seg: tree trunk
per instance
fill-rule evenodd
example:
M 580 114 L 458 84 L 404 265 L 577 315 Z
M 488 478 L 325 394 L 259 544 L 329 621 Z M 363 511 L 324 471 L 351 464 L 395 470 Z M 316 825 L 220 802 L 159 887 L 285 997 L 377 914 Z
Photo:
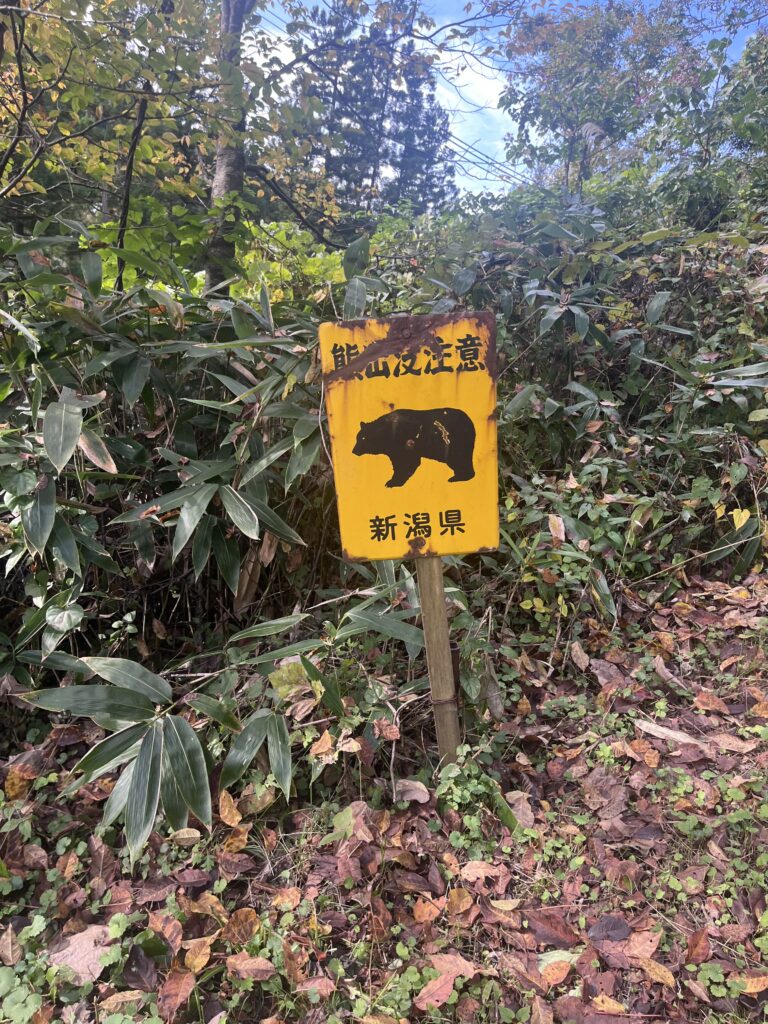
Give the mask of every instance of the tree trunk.
M 243 194 L 245 157 L 244 151 L 245 109 L 240 67 L 242 34 L 246 18 L 253 8 L 255 0 L 221 0 L 219 70 L 221 115 L 222 123 L 217 142 L 214 176 L 211 189 L 211 206 L 219 206 L 227 196 L 233 201 L 218 209 L 214 231 L 206 252 L 205 266 L 207 290 L 214 289 L 235 273 L 235 243 L 228 235 L 232 235 L 238 216 L 236 202 Z M 224 295 L 229 291 L 226 286 L 217 290 L 217 294 Z M 227 216 L 233 214 L 236 220 L 227 221 Z

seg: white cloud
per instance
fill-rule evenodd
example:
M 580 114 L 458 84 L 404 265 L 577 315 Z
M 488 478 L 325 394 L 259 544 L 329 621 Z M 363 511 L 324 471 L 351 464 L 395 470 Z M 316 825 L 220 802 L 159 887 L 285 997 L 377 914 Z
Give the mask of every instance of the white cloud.
M 502 164 L 507 164 L 504 139 L 511 126 L 509 116 L 497 108 L 504 86 L 504 79 L 502 75 L 476 65 L 464 63 L 458 70 L 448 66 L 438 70 L 437 98 L 449 114 L 456 147 L 460 151 L 462 143 L 475 149 L 476 153 L 461 161 L 464 167 L 457 166 L 457 185 L 471 192 L 507 187 L 508 183 L 503 180 L 503 168 L 488 164 L 485 170 L 471 165 L 471 159 L 483 164 L 482 155 Z

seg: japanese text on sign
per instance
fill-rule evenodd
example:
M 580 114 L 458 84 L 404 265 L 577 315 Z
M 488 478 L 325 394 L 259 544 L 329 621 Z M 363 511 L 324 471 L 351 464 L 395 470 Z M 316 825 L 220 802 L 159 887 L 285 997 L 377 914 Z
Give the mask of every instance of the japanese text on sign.
M 426 555 L 459 554 L 497 547 L 498 533 L 494 320 L 491 314 L 409 317 L 321 325 L 320 342 L 344 557 L 355 559 L 382 559 Z

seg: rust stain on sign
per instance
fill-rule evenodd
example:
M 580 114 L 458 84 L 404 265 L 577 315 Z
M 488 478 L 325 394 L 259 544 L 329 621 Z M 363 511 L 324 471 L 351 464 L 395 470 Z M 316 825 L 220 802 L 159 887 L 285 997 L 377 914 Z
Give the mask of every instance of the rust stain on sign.
M 377 334 L 380 330 L 384 333 L 371 342 L 347 363 L 334 367 L 324 375 L 327 384 L 340 380 L 350 380 L 373 361 L 425 349 L 439 353 L 442 342 L 438 332 L 449 329 L 458 322 L 462 323 L 467 321 L 466 313 L 457 321 L 456 314 L 435 315 L 397 316 L 387 319 L 345 321 L 339 325 L 323 324 L 321 330 L 336 327 L 349 331 L 366 335 Z M 471 315 L 472 322 L 483 326 L 490 337 L 495 337 L 495 316 L 488 311 Z M 497 374 L 496 348 L 493 343 L 488 353 L 488 370 L 495 381 Z
M 322 324 L 320 339 L 344 557 L 350 559 L 386 559 L 469 553 L 498 547 L 495 318 L 489 313 L 421 316 Z

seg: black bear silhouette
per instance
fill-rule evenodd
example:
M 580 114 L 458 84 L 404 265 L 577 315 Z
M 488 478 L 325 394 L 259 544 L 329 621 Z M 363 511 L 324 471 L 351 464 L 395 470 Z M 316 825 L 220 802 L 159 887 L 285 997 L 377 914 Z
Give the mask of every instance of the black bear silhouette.
M 473 455 L 476 432 L 470 417 L 461 410 L 450 408 L 427 410 L 398 409 L 370 422 L 362 422 L 353 451 L 357 455 L 387 455 L 392 462 L 393 474 L 386 487 L 399 487 L 406 483 L 417 470 L 423 458 L 445 463 L 454 472 L 448 482 L 468 481 L 474 477 Z

